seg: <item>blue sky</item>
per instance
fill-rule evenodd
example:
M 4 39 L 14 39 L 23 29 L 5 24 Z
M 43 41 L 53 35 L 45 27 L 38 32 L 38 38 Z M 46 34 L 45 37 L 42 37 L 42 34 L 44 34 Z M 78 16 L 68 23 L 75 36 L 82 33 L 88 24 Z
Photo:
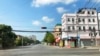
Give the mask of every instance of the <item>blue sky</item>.
M 4 24 L 11 25 L 14 30 L 33 30 L 31 31 L 37 30 L 39 31 L 44 30 L 40 28 L 43 26 L 45 26 L 49 28 L 54 28 L 54 27 L 57 23 L 61 23 L 61 17 L 63 14 L 64 13 L 74 13 L 78 10 L 77 9 L 84 7 L 84 6 L 88 0 L 0 0 L 0 24 Z M 25 35 L 27 36 L 32 35 L 36 35 L 37 37 L 37 39 L 42 40 L 45 33 L 15 33 L 18 34 Z M 91 0 L 91 3 L 95 3 L 96 1 L 96 3 L 100 2 L 100 0 Z M 45 29 L 48 30 L 53 30 L 51 29 Z

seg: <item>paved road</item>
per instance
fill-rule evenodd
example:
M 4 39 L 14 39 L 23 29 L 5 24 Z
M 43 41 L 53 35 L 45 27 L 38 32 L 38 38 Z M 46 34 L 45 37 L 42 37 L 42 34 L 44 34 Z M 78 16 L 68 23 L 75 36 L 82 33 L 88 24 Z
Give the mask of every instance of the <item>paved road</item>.
M 40 45 L 31 46 L 27 46 L 22 48 L 22 47 L 15 49 L 4 50 L 0 50 L 0 56 L 100 56 L 100 52 L 98 50 L 94 49 L 69 49 L 54 47 L 46 46 L 39 44 Z

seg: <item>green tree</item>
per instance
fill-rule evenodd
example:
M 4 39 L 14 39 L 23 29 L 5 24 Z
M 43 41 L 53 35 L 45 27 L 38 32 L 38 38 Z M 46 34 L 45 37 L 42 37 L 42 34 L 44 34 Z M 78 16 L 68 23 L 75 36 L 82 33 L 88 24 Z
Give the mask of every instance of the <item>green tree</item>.
M 42 43 L 38 40 L 35 40 L 34 42 L 35 44 L 39 44 Z
M 17 37 L 15 41 L 16 46 L 21 46 L 22 44 L 22 40 L 23 36 L 19 35 L 17 35 Z
M 16 46 L 22 46 L 23 45 L 25 46 L 25 45 L 28 45 L 34 43 L 34 40 L 31 39 L 25 36 L 18 35 L 18 37 L 16 39 L 15 43 L 16 43 Z M 23 41 L 23 44 L 22 44 L 22 41 Z M 22 39 L 24 39 L 22 40 Z M 18 38 L 19 37 L 19 38 Z
M 46 32 L 45 36 L 43 40 L 43 42 L 47 42 L 48 33 L 50 32 Z
M 2 48 L 6 48 L 13 47 L 15 44 L 16 34 L 12 32 L 12 30 L 11 26 L 6 25 L 2 24 L 0 24 L 0 35 L 2 46 Z
M 51 43 L 51 44 L 55 42 L 55 40 L 54 35 L 50 32 L 46 32 L 46 34 L 43 40 L 44 42 Z

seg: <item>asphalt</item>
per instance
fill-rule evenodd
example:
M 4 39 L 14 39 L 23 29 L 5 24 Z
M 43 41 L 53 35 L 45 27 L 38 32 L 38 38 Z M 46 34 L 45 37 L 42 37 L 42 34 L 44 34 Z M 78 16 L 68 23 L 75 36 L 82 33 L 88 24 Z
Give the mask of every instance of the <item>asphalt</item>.
M 65 48 L 61 48 L 52 46 L 48 46 L 40 44 L 37 45 L 25 46 L 13 49 L 4 50 L 0 50 L 0 56 L 100 56 L 100 51 L 97 49 L 87 49 L 75 48 L 69 49 Z

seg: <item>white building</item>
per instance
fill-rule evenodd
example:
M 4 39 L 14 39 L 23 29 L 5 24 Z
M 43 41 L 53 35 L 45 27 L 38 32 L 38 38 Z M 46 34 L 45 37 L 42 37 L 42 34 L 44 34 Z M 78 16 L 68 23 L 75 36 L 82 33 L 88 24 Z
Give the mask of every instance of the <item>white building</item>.
M 63 30 L 62 34 L 62 38 L 67 40 L 65 43 L 65 45 L 68 45 L 68 39 L 73 39 L 73 38 L 76 40 L 72 41 L 74 44 L 74 46 L 77 46 L 78 39 L 77 41 L 78 38 L 76 37 L 79 36 L 80 38 L 80 42 L 81 44 L 79 45 L 84 46 L 90 46 L 91 44 L 91 40 L 93 40 L 94 42 L 92 43 L 96 43 L 96 45 L 100 44 L 99 40 L 100 42 L 99 38 L 100 40 L 99 34 L 96 35 L 96 39 L 95 37 L 91 37 L 91 33 L 90 35 L 91 31 L 91 30 L 95 29 L 93 30 L 98 30 L 98 20 L 97 13 L 96 9 L 89 9 L 83 8 L 81 9 L 76 13 L 75 14 L 71 13 L 73 14 L 69 13 L 63 14 L 62 19 L 62 32 Z M 72 31 L 70 32 L 63 32 L 65 31 Z M 93 38 L 97 40 L 95 41 L 93 39 Z M 98 31 L 95 32 L 98 33 Z M 93 33 L 92 34 L 93 36 Z

